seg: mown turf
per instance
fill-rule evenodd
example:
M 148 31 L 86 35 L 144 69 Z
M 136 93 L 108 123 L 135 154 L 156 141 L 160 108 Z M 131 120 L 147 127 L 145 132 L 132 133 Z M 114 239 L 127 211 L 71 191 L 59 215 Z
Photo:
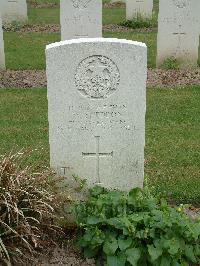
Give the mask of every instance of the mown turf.
M 159 191 L 163 194 L 165 190 L 168 195 L 185 202 L 191 201 L 200 203 L 200 119 L 200 87 L 195 87 L 191 88 L 162 90 L 154 89 L 149 92 L 147 107 L 146 128 L 146 174 L 151 177 L 151 184 Z
M 4 36 L 5 44 L 6 66 L 9 69 L 19 70 L 26 69 L 45 69 L 45 46 L 50 43 L 55 42 L 60 40 L 60 34 L 40 33 L 19 33 L 5 33 Z
M 29 8 L 28 11 L 28 24 L 33 25 L 33 24 L 37 25 L 54 24 L 59 24 L 60 22 L 60 9 L 58 8 Z
M 60 33 L 24 33 L 12 32 L 8 32 L 4 34 L 5 46 L 6 60 L 6 64 L 7 68 L 12 69 L 45 69 L 45 46 L 50 43 L 60 41 Z M 156 33 L 105 33 L 103 37 L 110 38 L 114 38 L 127 39 L 145 42 L 148 47 L 148 67 L 155 67 L 156 55 Z
M 103 25 L 112 24 L 118 24 L 122 23 L 125 19 L 126 16 L 125 9 L 117 8 L 119 9 L 114 8 L 116 9 L 103 9 Z
M 0 154 L 10 151 L 18 151 L 22 148 L 25 148 L 29 150 L 36 149 L 33 155 L 31 162 L 35 164 L 39 161 L 43 164 L 47 166 L 49 157 L 48 148 L 48 132 L 47 113 L 47 109 L 46 90 L 44 89 L 33 90 L 29 89 L 25 90 L 24 89 L 8 90 L 4 90 L 0 90 L 0 140 Z
M 200 124 L 200 87 L 188 87 L 190 88 L 172 89 L 149 89 L 147 95 L 146 138 L 146 145 L 145 156 L 146 160 L 145 171 L 150 180 L 150 184 L 155 188 L 156 192 L 167 193 L 169 197 L 181 202 L 188 202 L 200 204 Z M 0 155 L 13 149 L 17 150 L 23 147 L 31 149 L 37 149 L 31 159 L 33 163 L 37 162 L 42 165 L 48 165 L 49 159 L 48 134 L 47 109 L 46 89 L 23 89 L 13 90 L 10 89 L 6 90 L 0 90 L 0 140 Z
M 58 8 L 29 8 L 28 11 L 28 24 L 33 25 L 33 24 L 37 25 L 52 24 L 59 24 L 60 20 L 60 9 Z M 125 19 L 125 9 L 118 9 L 114 8 L 116 9 L 103 9 L 103 24 L 118 24 L 124 21 Z

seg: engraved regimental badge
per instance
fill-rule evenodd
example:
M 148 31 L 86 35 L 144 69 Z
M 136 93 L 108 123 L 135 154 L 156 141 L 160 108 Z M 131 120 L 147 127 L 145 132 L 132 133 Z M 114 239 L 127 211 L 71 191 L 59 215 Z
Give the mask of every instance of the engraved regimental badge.
M 187 5 L 189 1 L 190 0 L 173 0 L 174 5 L 178 8 L 185 8 Z
M 76 86 L 78 90 L 83 96 L 96 99 L 100 98 L 106 98 L 111 94 L 118 89 L 120 79 L 120 75 L 119 70 L 115 63 L 110 59 L 104 56 L 95 55 L 85 59 L 81 61 L 77 68 L 75 76 L 75 80 Z
M 71 0 L 72 3 L 75 8 L 86 8 L 89 2 L 93 1 L 91 0 Z

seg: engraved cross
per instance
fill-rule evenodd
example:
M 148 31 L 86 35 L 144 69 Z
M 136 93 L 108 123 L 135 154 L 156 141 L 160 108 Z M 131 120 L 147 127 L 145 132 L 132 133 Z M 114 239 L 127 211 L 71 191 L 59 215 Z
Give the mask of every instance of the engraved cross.
M 178 43 L 177 48 L 180 49 L 181 43 L 181 37 L 185 35 L 186 35 L 186 33 L 181 31 L 181 27 L 183 26 L 179 25 L 179 30 L 178 31 L 173 33 L 173 35 L 178 36 Z
M 101 184 L 100 171 L 100 158 L 103 157 L 111 157 L 113 156 L 113 152 L 109 153 L 101 153 L 100 150 L 100 136 L 95 136 L 96 142 L 96 152 L 92 153 L 86 153 L 82 152 L 82 155 L 85 157 L 95 157 L 96 159 L 96 176 L 97 184 Z

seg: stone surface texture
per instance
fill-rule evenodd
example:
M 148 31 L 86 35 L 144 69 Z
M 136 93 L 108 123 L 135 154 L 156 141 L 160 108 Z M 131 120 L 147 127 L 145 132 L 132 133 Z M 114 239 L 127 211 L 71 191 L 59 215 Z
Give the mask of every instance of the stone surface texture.
M 26 0 L 0 0 L 0 6 L 2 15 L 2 19 L 3 23 L 11 23 L 15 21 L 26 22 L 27 20 L 27 5 Z
M 198 54 L 199 39 L 200 27 L 199 19 L 200 13 L 200 0 L 160 0 L 159 7 L 158 33 L 157 42 L 157 66 L 160 67 L 163 63 L 166 58 L 172 57 L 176 58 L 179 63 L 181 68 L 195 67 L 197 66 Z
M 66 176 L 67 180 L 73 179 L 73 175 L 86 180 L 89 186 L 100 185 L 113 189 L 128 190 L 134 187 L 143 187 L 144 163 L 145 127 L 146 97 L 147 61 L 147 50 L 145 44 L 126 40 L 95 38 L 72 40 L 48 45 L 46 49 L 48 94 L 48 109 L 51 167 L 56 170 L 59 175 Z
M 153 5 L 153 0 L 126 0 L 126 18 L 127 20 L 131 20 L 134 18 L 141 17 L 148 18 L 152 17 Z
M 1 14 L 0 15 L 0 67 L 1 71 L 3 69 L 5 69 L 5 59 L 4 46 L 3 31 L 2 27 L 2 23 Z
M 60 0 L 60 11 L 61 33 L 61 39 L 66 40 L 80 38 L 91 38 L 102 37 L 102 1 L 96 0 Z

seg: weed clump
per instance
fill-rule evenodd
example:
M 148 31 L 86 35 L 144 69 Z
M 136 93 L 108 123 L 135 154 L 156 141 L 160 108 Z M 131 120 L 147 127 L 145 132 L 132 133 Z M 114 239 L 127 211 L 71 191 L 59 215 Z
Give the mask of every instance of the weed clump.
M 0 265 L 22 265 L 28 261 L 33 260 L 38 250 L 42 249 L 47 243 L 45 237 L 50 235 L 52 239 L 55 232 L 59 230 L 54 224 L 55 210 L 58 206 L 59 202 L 52 190 L 53 185 L 50 177 L 51 173 L 47 171 L 40 173 L 31 173 L 29 167 L 22 167 L 21 162 L 24 155 L 18 152 L 17 154 L 6 156 L 0 159 Z

